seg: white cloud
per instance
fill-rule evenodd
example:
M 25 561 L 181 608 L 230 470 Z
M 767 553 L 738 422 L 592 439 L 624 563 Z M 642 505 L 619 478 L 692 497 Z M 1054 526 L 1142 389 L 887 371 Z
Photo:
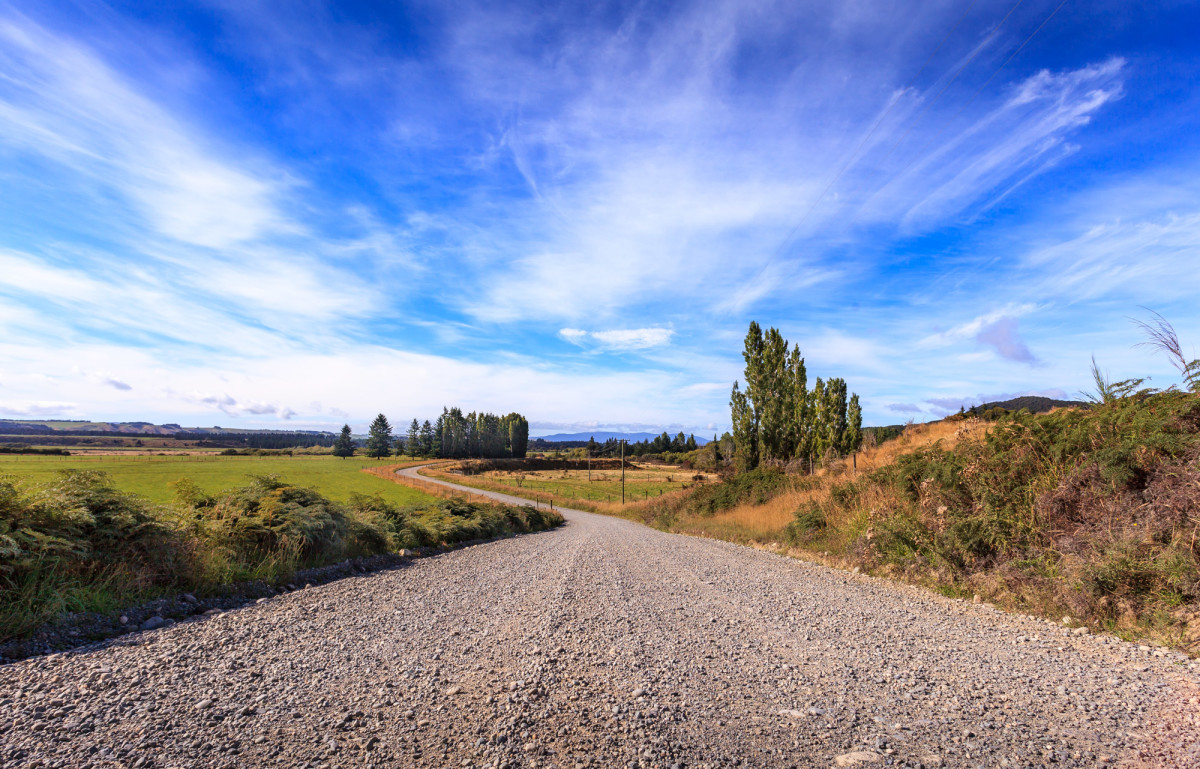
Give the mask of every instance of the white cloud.
M 561 337 L 574 344 L 582 344 L 586 339 L 588 335 L 587 331 L 579 329 L 568 328 L 564 328 L 559 331 Z
M 218 249 L 253 239 L 275 230 L 289 227 L 278 211 L 269 171 L 251 174 L 218 159 L 179 123 L 87 48 L 17 17 L 0 20 L 0 70 L 6 75 L 0 88 L 0 126 L 4 126 L 5 141 L 43 155 L 101 183 L 114 185 L 160 233 L 186 243 Z
M 32 418 L 61 416 L 66 417 L 76 415 L 79 410 L 78 404 L 74 403 L 47 401 L 28 401 L 24 402 L 0 402 L 0 413 L 8 416 Z
M 607 348 L 618 350 L 639 350 L 668 345 L 674 333 L 673 329 L 661 328 L 641 328 L 639 329 L 624 329 L 592 332 L 590 336 Z
M 668 345 L 675 332 L 671 328 L 651 327 L 645 328 L 592 331 L 570 328 L 561 328 L 558 335 L 575 345 L 615 351 L 632 351 L 649 349 Z
M 976 317 L 971 320 L 940 332 L 926 336 L 918 342 L 918 346 L 925 348 L 941 348 L 967 340 L 974 339 L 983 331 L 1006 319 L 1017 318 L 1035 312 L 1039 307 L 1031 302 L 1021 304 L 1009 304 L 997 310 Z

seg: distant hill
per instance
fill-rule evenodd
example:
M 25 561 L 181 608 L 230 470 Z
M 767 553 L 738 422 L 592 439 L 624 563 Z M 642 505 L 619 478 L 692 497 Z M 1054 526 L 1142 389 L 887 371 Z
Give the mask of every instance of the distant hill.
M 117 433 L 121 434 L 170 436 L 180 433 L 198 434 L 261 433 L 292 433 L 310 435 L 329 435 L 326 431 L 303 430 L 283 430 L 207 427 L 183 427 L 174 423 L 159 425 L 147 422 L 104 422 L 77 420 L 24 420 L 0 419 L 0 435 L 100 434 Z
M 1088 402 L 1060 400 L 1039 396 L 1023 396 L 1003 401 L 990 402 L 968 409 L 966 413 L 977 414 L 996 408 L 1000 408 L 1009 411 L 1017 411 L 1025 409 L 1032 413 L 1045 413 L 1057 408 L 1087 408 L 1091 406 Z
M 556 434 L 538 437 L 539 439 L 550 443 L 586 442 L 593 437 L 597 443 L 602 443 L 610 439 L 623 439 L 633 442 L 652 440 L 661 433 L 635 432 L 616 432 L 598 431 L 567 434 Z M 711 440 L 695 435 L 696 443 L 702 446 Z M 673 438 L 679 431 L 667 431 L 669 436 Z

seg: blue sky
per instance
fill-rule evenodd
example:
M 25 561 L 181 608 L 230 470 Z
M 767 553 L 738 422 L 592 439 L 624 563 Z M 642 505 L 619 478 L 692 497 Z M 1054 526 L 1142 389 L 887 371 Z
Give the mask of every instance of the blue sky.
M 1051 2 L 505 3 L 318 4 L 301 2 L 0 3 L 0 416 L 142 419 L 222 426 L 359 427 L 381 410 L 397 422 L 433 416 L 445 404 L 528 415 L 534 431 L 676 428 L 706 434 L 727 428 L 729 386 L 741 374 L 740 344 L 749 320 L 778 327 L 805 352 L 811 376 L 843 376 L 862 397 L 868 424 L 933 419 L 965 402 L 1020 393 L 1071 395 L 1088 384 L 1091 355 L 1116 377 L 1149 375 L 1162 386 L 1176 381 L 1168 364 L 1143 348 L 1129 318 L 1155 309 L 1173 322 L 1188 349 L 1200 345 L 1200 89 L 1200 10 L 1195 3 Z

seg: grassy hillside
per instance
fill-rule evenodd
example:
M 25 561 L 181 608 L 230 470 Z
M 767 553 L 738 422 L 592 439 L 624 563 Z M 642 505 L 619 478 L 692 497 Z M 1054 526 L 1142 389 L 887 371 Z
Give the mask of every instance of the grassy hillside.
M 1169 392 L 1122 398 L 1087 410 L 1069 409 L 1046 414 L 1014 413 L 991 424 L 967 419 L 911 428 L 901 438 L 858 456 L 857 473 L 848 461 L 812 477 L 760 470 L 704 488 L 650 502 L 630 510 L 649 523 L 668 529 L 746 542 L 778 543 L 818 560 L 929 585 L 952 595 L 975 596 L 1007 607 L 1057 617 L 1134 637 L 1145 637 L 1200 653 L 1200 396 Z

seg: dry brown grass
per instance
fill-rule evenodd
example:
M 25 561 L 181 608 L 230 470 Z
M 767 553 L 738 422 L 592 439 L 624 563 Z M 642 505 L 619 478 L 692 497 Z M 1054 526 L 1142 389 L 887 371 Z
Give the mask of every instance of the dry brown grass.
M 709 516 L 688 516 L 676 521 L 674 527 L 679 531 L 749 544 L 778 542 L 784 539 L 787 526 L 793 522 L 795 511 L 806 502 L 825 498 L 834 484 L 858 473 L 865 473 L 892 463 L 898 455 L 941 442 L 942 447 L 951 448 L 964 441 L 982 439 L 990 425 L 980 420 L 969 419 L 910 425 L 900 437 L 860 452 L 857 457 L 840 460 L 827 468 L 819 469 L 816 475 L 818 482 L 814 487 L 783 492 L 761 505 L 746 504 Z M 829 522 L 836 527 L 839 522 Z
M 977 419 L 948 420 L 931 423 L 910 425 L 904 431 L 901 436 L 878 446 L 860 451 L 857 457 L 857 467 L 860 472 L 873 470 L 893 462 L 897 456 L 942 441 L 943 448 L 950 449 L 962 441 L 982 438 L 990 427 L 990 423 Z M 852 469 L 853 460 L 846 460 L 839 463 L 841 473 Z
M 441 498 L 454 498 L 487 503 L 495 501 L 485 496 L 447 488 L 439 484 L 429 482 L 407 476 L 398 475 L 395 471 L 401 469 L 421 465 L 428 464 L 430 460 L 413 460 L 366 468 L 362 471 L 389 481 L 416 489 L 433 496 Z M 431 466 L 434 468 L 451 462 L 443 462 Z

